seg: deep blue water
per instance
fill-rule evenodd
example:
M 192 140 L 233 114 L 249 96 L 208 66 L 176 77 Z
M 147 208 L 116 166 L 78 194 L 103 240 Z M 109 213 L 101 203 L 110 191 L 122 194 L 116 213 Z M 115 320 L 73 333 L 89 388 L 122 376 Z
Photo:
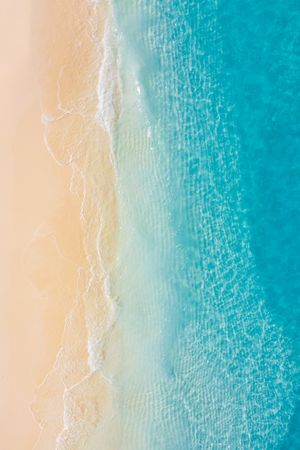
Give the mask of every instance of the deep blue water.
M 300 279 L 299 275 L 300 263 L 300 187 L 299 183 L 300 167 L 300 95 L 299 91 L 300 73 L 300 10 L 299 1 L 278 1 L 272 2 L 261 1 L 255 2 L 220 2 L 220 16 L 226 47 L 224 46 L 226 70 L 231 83 L 231 92 L 235 106 L 235 117 L 241 140 L 241 163 L 243 179 L 243 194 L 248 212 L 248 219 L 251 235 L 251 247 L 255 256 L 258 272 L 265 291 L 267 307 L 272 312 L 275 322 L 283 327 L 284 334 L 289 337 L 294 358 L 299 368 L 299 361 Z M 300 449 L 300 407 L 299 402 L 289 430 L 281 449 Z
M 123 393 L 121 408 L 126 425 L 123 449 L 134 450 L 263 449 L 300 449 L 299 412 L 297 405 L 297 374 L 299 347 L 299 221 L 299 118 L 299 37 L 300 5 L 294 1 L 256 1 L 115 0 L 116 18 L 121 33 L 124 91 L 135 81 L 141 85 L 136 96 L 132 93 L 124 100 L 115 139 L 121 203 L 120 207 L 121 241 L 126 241 L 120 261 L 120 303 L 123 317 L 124 359 L 130 360 L 120 384 Z

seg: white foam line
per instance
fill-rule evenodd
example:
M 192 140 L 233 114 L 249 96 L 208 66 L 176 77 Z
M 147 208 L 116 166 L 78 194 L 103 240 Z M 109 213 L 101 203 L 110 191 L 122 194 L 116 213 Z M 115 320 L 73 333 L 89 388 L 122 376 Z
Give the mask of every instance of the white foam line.
M 107 133 L 111 134 L 113 122 L 115 118 L 114 97 L 114 93 L 116 85 L 116 79 L 114 73 L 116 69 L 115 65 L 116 63 L 116 59 L 113 50 L 112 42 L 113 38 L 113 31 L 110 19 L 107 19 L 105 25 L 104 37 L 102 42 L 103 50 L 103 59 L 99 71 L 97 91 L 98 99 L 98 105 L 97 116 L 98 122 Z

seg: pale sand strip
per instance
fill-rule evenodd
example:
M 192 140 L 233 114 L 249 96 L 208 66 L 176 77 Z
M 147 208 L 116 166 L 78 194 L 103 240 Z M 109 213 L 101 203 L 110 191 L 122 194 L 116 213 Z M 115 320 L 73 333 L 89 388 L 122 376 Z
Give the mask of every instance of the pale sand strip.
M 52 320 L 53 316 L 60 317 L 58 305 L 54 299 L 54 306 L 48 300 L 47 296 L 33 288 L 25 274 L 25 253 L 37 227 L 42 223 L 50 219 L 58 205 L 69 197 L 68 188 L 71 169 L 60 170 L 44 149 L 39 104 L 29 57 L 30 25 L 30 1 L 2 0 L 0 4 L 0 44 L 2 60 L 1 67 L 0 90 L 1 97 L 0 128 L 0 166 L 1 226 L 0 242 L 1 282 L 0 315 L 1 369 L 0 392 L 1 401 L 0 424 L 1 448 L 12 450 L 27 450 L 32 448 L 39 427 L 34 423 L 29 406 L 36 386 L 53 363 L 56 351 L 57 336 L 53 330 L 53 343 L 45 329 L 45 323 L 58 323 L 55 329 L 61 333 L 62 320 Z
M 111 345 L 111 334 L 115 313 L 107 282 L 115 264 L 116 223 L 115 175 L 109 134 L 95 122 L 98 101 L 96 94 L 101 58 L 101 42 L 108 11 L 104 1 L 97 7 L 82 0 L 33 1 L 34 42 L 39 44 L 35 57 L 38 66 L 43 110 L 49 120 L 44 130 L 39 121 L 40 113 L 32 81 L 33 71 L 28 68 L 22 71 L 13 87 L 21 84 L 25 90 L 15 99 L 27 109 L 21 119 L 12 113 L 10 123 L 13 129 L 18 123 L 13 146 L 14 161 L 5 160 L 6 167 L 13 167 L 14 173 L 7 174 L 6 188 L 14 178 L 13 208 L 8 203 L 3 249 L 11 223 L 15 224 L 6 251 L 2 256 L 3 274 L 11 275 L 12 281 L 3 286 L 5 301 L 1 302 L 5 323 L 1 329 L 3 348 L 8 349 L 7 363 L 3 369 L 4 377 L 1 425 L 1 440 L 4 448 L 29 450 L 37 439 L 35 449 L 91 449 L 110 440 L 112 409 L 112 385 L 101 373 L 106 348 Z M 41 431 L 35 426 L 29 408 L 36 387 L 41 383 L 32 407 Z M 113 440 L 106 449 L 118 448 L 118 434 L 114 428 Z M 43 130 L 47 140 L 48 154 L 42 141 Z M 9 137 L 3 136 L 3 143 L 11 146 Z M 20 40 L 24 37 L 24 30 L 16 29 L 21 33 Z M 12 266 L 3 267 L 10 261 Z

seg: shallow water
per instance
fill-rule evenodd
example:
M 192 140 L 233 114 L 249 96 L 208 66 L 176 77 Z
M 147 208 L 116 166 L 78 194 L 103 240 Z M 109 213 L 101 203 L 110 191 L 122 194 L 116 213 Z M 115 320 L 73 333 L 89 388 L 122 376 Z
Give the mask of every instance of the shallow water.
M 299 199 L 296 180 L 299 163 L 297 156 L 297 84 L 296 27 L 300 12 L 295 2 L 243 4 L 237 1 L 133 1 L 127 2 L 115 0 L 115 14 L 120 33 L 121 76 L 123 93 L 121 111 L 114 139 L 120 201 L 119 263 L 117 288 L 121 310 L 121 325 L 123 332 L 124 358 L 118 381 L 121 393 L 119 404 L 124 423 L 123 449 L 256 449 L 297 448 L 299 441 L 296 431 L 297 412 L 295 408 L 297 335 L 296 318 L 299 311 L 297 273 L 299 262 L 297 247 L 297 206 Z

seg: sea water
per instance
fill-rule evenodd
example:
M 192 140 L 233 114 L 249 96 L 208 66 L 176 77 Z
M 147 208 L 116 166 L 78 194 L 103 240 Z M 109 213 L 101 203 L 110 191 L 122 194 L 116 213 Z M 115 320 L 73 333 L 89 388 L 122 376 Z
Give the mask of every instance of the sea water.
M 121 450 L 299 449 L 297 397 L 297 370 L 299 299 L 299 188 L 296 183 L 299 172 L 299 94 L 297 88 L 299 69 L 299 5 L 294 1 L 256 2 L 231 0 L 114 0 L 114 13 L 118 30 L 121 101 L 113 139 L 118 183 L 119 209 L 119 257 L 115 286 L 120 312 L 119 320 L 122 337 L 122 367 L 116 380 L 118 391 L 117 400 L 123 431 Z

